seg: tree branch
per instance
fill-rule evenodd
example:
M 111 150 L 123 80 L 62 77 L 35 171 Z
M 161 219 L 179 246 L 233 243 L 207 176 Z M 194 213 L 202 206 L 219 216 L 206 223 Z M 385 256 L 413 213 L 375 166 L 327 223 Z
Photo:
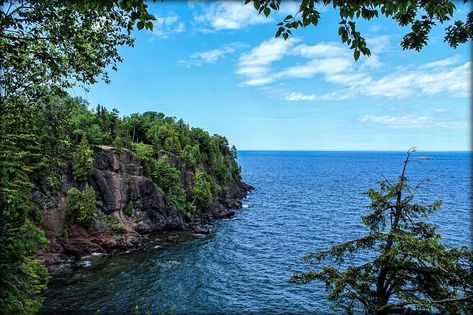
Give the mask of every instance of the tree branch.
M 454 302 L 458 302 L 472 300 L 473 302 L 473 295 L 468 295 L 466 296 L 438 300 L 429 301 L 429 303 L 436 304 L 441 304 Z M 414 302 L 402 302 L 404 303 L 392 304 L 388 304 L 377 309 L 376 311 L 381 313 L 382 312 L 390 309 L 403 307 L 409 305 L 415 305 L 418 303 Z

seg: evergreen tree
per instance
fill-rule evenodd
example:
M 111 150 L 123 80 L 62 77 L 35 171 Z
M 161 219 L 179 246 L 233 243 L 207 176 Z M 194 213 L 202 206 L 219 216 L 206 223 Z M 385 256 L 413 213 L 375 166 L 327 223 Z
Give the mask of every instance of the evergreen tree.
M 82 136 L 81 142 L 79 144 L 76 148 L 72 155 L 72 166 L 74 179 L 77 181 L 83 181 L 87 179 L 89 175 L 93 172 L 93 152 L 90 148 L 89 143 L 86 137 Z
M 328 250 L 307 255 L 303 260 L 316 264 L 328 259 L 333 259 L 335 264 L 339 264 L 341 268 L 337 268 L 332 265 L 323 267 L 319 270 L 293 274 L 292 279 L 297 282 L 307 282 L 318 280 L 324 282 L 329 292 L 328 299 L 333 301 L 347 313 L 352 313 L 357 308 L 362 308 L 367 314 L 383 314 L 438 311 L 451 314 L 469 313 L 473 312 L 473 253 L 467 248 L 454 248 L 442 243 L 436 226 L 425 221 L 429 215 L 437 210 L 441 205 L 440 201 L 425 205 L 417 202 L 415 196 L 420 184 L 412 188 L 408 183 L 406 171 L 413 148 L 407 154 L 399 180 L 393 184 L 386 180 L 380 182 L 380 190 L 369 189 L 366 194 L 371 200 L 370 213 L 362 217 L 363 222 L 370 231 L 366 236 L 337 245 Z M 373 257 L 357 264 L 354 263 L 353 255 L 361 251 L 368 257 Z
M 0 232 L 0 314 L 33 314 L 38 311 L 43 300 L 41 293 L 46 287 L 48 276 L 46 267 L 39 261 L 31 257 L 35 252 L 48 244 L 43 232 L 32 223 L 31 190 L 33 185 L 30 178 L 36 167 L 36 162 L 41 160 L 38 135 L 33 132 L 38 128 L 35 124 L 36 110 L 27 106 L 23 106 L 21 100 L 14 100 L 0 105 L 0 158 Z
M 68 200 L 69 216 L 72 222 L 76 223 L 83 226 L 87 228 L 91 227 L 95 221 L 96 199 L 95 192 L 93 188 L 89 186 L 82 192 L 74 187 L 68 190 L 67 194 L 68 196 Z
M 203 170 L 199 169 L 195 172 L 194 185 L 192 192 L 196 202 L 201 208 L 205 208 L 209 207 L 211 200 L 212 196 L 211 189 L 211 183 L 209 182 L 208 175 Z

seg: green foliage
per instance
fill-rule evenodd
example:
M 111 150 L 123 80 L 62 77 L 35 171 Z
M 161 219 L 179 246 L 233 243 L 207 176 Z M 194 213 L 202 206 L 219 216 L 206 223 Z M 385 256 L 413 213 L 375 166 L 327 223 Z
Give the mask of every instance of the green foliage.
M 188 211 L 195 212 L 194 208 L 186 201 L 186 196 L 180 180 L 180 172 L 175 168 L 169 164 L 167 156 L 164 156 L 155 161 L 154 168 L 151 178 L 155 182 L 157 186 L 161 188 L 165 194 L 169 197 L 179 210 L 184 211 L 182 212 Z
M 48 279 L 47 269 L 41 262 L 32 258 L 35 252 L 48 244 L 43 232 L 32 223 L 31 218 L 32 209 L 31 204 L 32 197 L 31 193 L 33 173 L 37 171 L 41 173 L 46 172 L 46 158 L 42 153 L 41 142 L 42 136 L 36 132 L 42 128 L 35 119 L 40 118 L 37 114 L 38 108 L 25 107 L 20 99 L 12 99 L 0 104 L 0 228 L 2 232 L 0 242 L 0 314 L 32 314 L 38 311 L 43 300 L 41 293 L 46 287 Z
M 153 154 L 153 149 L 151 145 L 145 144 L 142 142 L 138 143 L 132 143 L 132 150 L 136 153 L 137 157 L 140 161 L 142 166 L 143 166 L 143 172 L 145 176 L 150 177 L 151 175 L 154 163 Z
M 151 148 L 150 154 L 138 155 L 143 164 L 145 175 L 151 176 L 159 151 L 165 149 L 178 155 L 190 144 L 184 159 L 193 165 L 207 162 L 207 152 L 199 158 L 198 150 L 207 150 L 208 134 L 203 133 L 202 143 L 192 137 L 194 133 L 182 122 L 155 112 L 148 112 L 120 118 L 116 110 L 109 111 L 101 105 L 91 112 L 88 104 L 84 99 L 70 97 L 65 91 L 79 84 L 93 84 L 100 78 L 109 81 L 106 69 L 116 70 L 116 66 L 122 60 L 118 53 L 119 46 L 132 45 L 131 32 L 134 27 L 151 29 L 154 18 L 149 12 L 146 1 L 44 1 L 3 1 L 0 19 L 2 56 L 0 66 L 3 71 L 0 77 L 0 229 L 3 233 L 0 242 L 1 269 L 0 310 L 6 313 L 34 313 L 39 309 L 42 299 L 39 293 L 46 286 L 47 278 L 39 262 L 30 258 L 36 251 L 46 245 L 45 234 L 30 222 L 40 219 L 32 209 L 31 187 L 46 177 L 51 185 L 57 187 L 59 170 L 72 159 L 73 175 L 77 181 L 84 181 L 93 170 L 91 145 L 112 145 L 122 148 L 135 149 L 134 144 L 141 143 Z M 192 211 L 193 207 L 185 199 L 185 195 L 177 192 L 171 196 L 184 211 Z M 91 225 L 93 220 L 87 211 L 73 218 L 78 224 Z M 83 193 L 86 206 L 75 208 L 77 210 L 92 209 L 90 190 Z M 30 230 L 20 233 L 22 227 Z
M 134 210 L 133 208 L 133 204 L 130 200 L 125 207 L 123 211 L 125 215 L 130 216 L 128 217 L 132 216 Z
M 186 162 L 189 167 L 194 169 L 201 161 L 201 156 L 199 146 L 198 144 L 191 145 L 189 144 L 185 146 L 183 150 L 182 149 L 180 155 Z
M 113 225 L 121 222 L 119 220 L 114 213 L 108 214 L 108 215 L 101 212 L 98 212 L 97 215 L 97 220 L 104 224 L 107 228 L 111 230 Z
M 195 172 L 194 185 L 192 192 L 196 202 L 201 208 L 205 208 L 209 207 L 211 200 L 212 196 L 211 185 L 209 177 L 203 170 L 199 169 Z
M 69 234 L 68 229 L 64 229 L 63 236 L 63 242 L 64 244 L 68 244 L 69 242 Z
M 2 308 L 0 312 L 3 314 L 36 314 L 40 308 L 44 299 L 40 295 L 46 288 L 47 280 L 49 279 L 49 275 L 47 269 L 41 261 L 27 257 L 16 265 L 21 269 L 17 271 L 10 270 L 13 272 L 11 274 L 6 274 L 2 281 L 1 298 Z M 14 277 L 19 274 L 20 278 Z
M 77 1 L 35 0 L 20 2 L 12 0 L 2 2 L 3 11 L 0 19 L 2 56 L 1 68 L 6 70 L 0 79 L 0 84 L 12 98 L 21 95 L 37 96 L 37 88 L 45 86 L 55 90 L 69 89 L 79 82 L 85 84 L 94 84 L 99 76 L 106 82 L 110 82 L 106 69 L 117 70 L 117 64 L 123 60 L 118 53 L 119 46 L 133 46 L 131 32 L 135 23 L 152 30 L 152 22 L 155 18 L 149 13 L 146 2 L 140 1 Z
M 369 21 L 382 15 L 393 20 L 403 27 L 410 27 L 411 31 L 404 36 L 401 42 L 402 49 L 420 50 L 427 45 L 429 33 L 435 24 L 445 24 L 452 19 L 456 8 L 453 1 L 381 1 L 377 0 L 363 1 L 354 1 L 300 0 L 298 11 L 291 15 L 286 16 L 283 21 L 277 24 L 278 28 L 274 37 L 282 37 L 286 40 L 292 35 L 292 31 L 300 27 L 317 26 L 325 7 L 331 6 L 338 11 L 340 18 L 338 34 L 342 42 L 352 49 L 355 62 L 360 57 L 360 53 L 368 56 L 372 53 L 366 45 L 365 39 L 357 29 L 355 21 L 359 19 Z M 470 41 L 473 37 L 473 12 L 469 12 L 466 22 L 458 20 L 446 27 L 444 39 L 450 46 L 455 48 L 460 44 Z M 252 3 L 256 10 L 268 17 L 272 11 L 279 11 L 281 0 L 245 0 L 244 4 Z
M 241 179 L 240 174 L 240 170 L 235 160 L 236 156 L 235 152 L 229 149 L 228 141 L 224 136 L 215 135 L 210 138 L 208 157 L 208 163 L 210 167 L 210 173 L 216 180 L 218 184 L 223 185 Z
M 111 226 L 111 230 L 117 233 L 124 233 L 126 232 L 126 228 L 122 223 L 118 222 L 119 223 L 113 223 Z
M 82 192 L 74 187 L 69 189 L 67 193 L 68 197 L 68 208 L 69 212 L 68 214 L 70 217 L 72 222 L 79 224 L 89 229 L 95 223 L 96 211 L 96 197 L 94 189 L 92 187 L 88 187 Z
M 46 268 L 40 261 L 30 258 L 38 249 L 44 247 L 47 243 L 44 233 L 35 226 L 27 217 L 28 208 L 27 198 L 21 197 L 29 190 L 21 191 L 16 191 L 16 185 L 20 186 L 21 182 L 13 182 L 8 188 L 1 184 L 1 199 L 0 204 L 2 211 L 2 237 L 0 241 L 1 250 L 0 255 L 1 260 L 0 267 L 0 302 L 2 311 L 6 313 L 20 313 L 31 314 L 36 312 L 39 308 L 43 299 L 40 294 L 46 287 L 48 276 Z
M 64 91 L 78 84 L 94 84 L 100 76 L 108 83 L 108 76 L 105 70 L 110 68 L 116 70 L 116 64 L 122 60 L 118 53 L 119 46 L 133 44 L 130 34 L 135 24 L 140 23 L 139 28 L 152 29 L 153 18 L 145 1 L 59 1 L 51 0 L 15 1 L 1 1 L 0 27 L 1 67 L 0 84 L 0 227 L 2 234 L 0 242 L 0 314 L 34 314 L 39 310 L 42 301 L 41 292 L 47 284 L 47 270 L 41 262 L 31 258 L 37 250 L 45 246 L 47 242 L 43 232 L 31 222 L 31 187 L 39 180 L 48 178 L 53 185 L 61 163 L 69 161 L 71 146 L 85 136 L 93 144 L 108 142 L 114 131 L 113 127 L 107 130 L 108 120 L 100 120 L 88 111 L 85 103 L 67 96 Z M 85 179 L 84 172 L 78 172 L 78 178 Z
M 406 313 L 411 311 L 424 312 L 438 311 L 451 314 L 472 313 L 473 306 L 473 252 L 465 247 L 457 249 L 442 243 L 436 225 L 423 221 L 440 207 L 441 202 L 437 201 L 430 204 L 421 204 L 416 201 L 415 195 L 420 186 L 410 187 L 405 174 L 412 150 L 409 150 L 398 182 L 381 181 L 379 190 L 369 189 L 366 194 L 371 200 L 370 213 L 362 217 L 363 222 L 369 231 L 367 235 L 332 247 L 328 250 L 307 255 L 303 259 L 313 265 L 328 259 L 332 264 L 315 271 L 293 274 L 292 279 L 297 282 L 309 282 L 315 280 L 324 282 L 329 293 L 328 299 L 333 301 L 347 313 L 352 313 L 356 307 L 361 307 L 369 314 Z M 367 257 L 373 257 L 363 261 L 354 259 L 354 255 L 361 251 Z M 341 266 L 337 269 L 333 264 Z
M 86 137 L 82 135 L 82 139 L 80 143 L 76 148 L 72 155 L 72 164 L 73 176 L 76 181 L 83 181 L 87 179 L 89 175 L 93 172 L 93 152 L 90 148 L 89 143 Z

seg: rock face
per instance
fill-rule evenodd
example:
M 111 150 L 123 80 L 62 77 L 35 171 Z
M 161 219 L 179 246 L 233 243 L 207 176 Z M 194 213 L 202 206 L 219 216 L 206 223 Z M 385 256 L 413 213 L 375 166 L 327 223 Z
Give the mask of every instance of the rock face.
M 119 218 L 126 221 L 128 225 L 141 234 L 170 229 L 184 229 L 184 222 L 181 215 L 166 195 L 148 178 L 143 175 L 142 168 L 134 153 L 127 149 L 123 149 L 118 152 L 113 147 L 100 146 L 94 162 L 95 172 L 89 177 L 88 182 L 96 192 L 98 209 L 106 214 L 116 213 Z M 122 211 L 130 201 L 133 206 L 134 213 L 131 218 L 126 218 Z
M 87 184 L 95 189 L 96 194 L 97 218 L 95 226 L 88 230 L 76 225 L 68 226 L 67 213 L 67 190 L 73 187 L 83 188 L 86 183 L 75 183 L 69 165 L 61 170 L 60 187 L 53 188 L 45 181 L 36 185 L 32 200 L 43 210 L 43 219 L 42 226 L 50 243 L 49 247 L 37 253 L 37 257 L 43 260 L 53 270 L 65 260 L 90 254 L 94 252 L 109 252 L 140 249 L 146 246 L 148 239 L 147 234 L 171 230 L 190 230 L 200 233 L 208 233 L 208 229 L 202 226 L 216 219 L 232 217 L 235 213 L 231 208 L 241 208 L 241 199 L 253 188 L 242 182 L 235 182 L 224 188 L 218 199 L 212 201 L 210 207 L 195 215 L 185 214 L 179 212 L 169 198 L 148 178 L 143 175 L 143 169 L 133 152 L 127 149 L 118 150 L 107 146 L 98 146 L 95 153 L 94 164 L 95 171 L 87 180 Z M 181 181 L 189 197 L 193 186 L 193 173 L 178 156 L 167 153 L 170 163 L 181 172 Z M 129 217 L 123 212 L 129 203 L 132 207 L 132 213 Z

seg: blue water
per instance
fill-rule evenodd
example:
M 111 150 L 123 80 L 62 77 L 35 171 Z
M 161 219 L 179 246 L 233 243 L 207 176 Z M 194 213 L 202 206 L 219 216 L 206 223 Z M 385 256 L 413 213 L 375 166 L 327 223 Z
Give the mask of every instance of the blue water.
M 162 246 L 142 252 L 110 258 L 93 259 L 93 268 L 62 276 L 52 282 L 43 311 L 47 313 L 94 312 L 99 309 L 102 314 L 132 312 L 138 304 L 140 310 L 153 312 L 168 311 L 175 313 L 240 313 L 245 312 L 270 313 L 332 313 L 331 304 L 325 300 L 324 284 L 295 285 L 287 281 L 294 271 L 307 270 L 308 266 L 301 261 L 301 256 L 309 252 L 325 249 L 333 244 L 362 235 L 366 231 L 359 218 L 366 213 L 369 200 L 362 193 L 384 178 L 395 180 L 401 169 L 404 153 L 392 152 L 277 152 L 243 151 L 238 155 L 244 181 L 257 188 L 244 202 L 246 208 L 239 210 L 235 219 L 215 222 L 209 236 L 183 235 L 186 241 L 171 245 L 157 242 Z M 471 202 L 470 186 L 471 182 L 470 153 L 423 153 L 416 155 L 428 155 L 433 159 L 411 163 L 406 174 L 414 182 L 427 178 L 431 179 L 419 193 L 419 199 L 425 201 L 444 200 L 443 207 L 430 219 L 441 226 L 440 231 L 445 237 L 444 241 L 454 246 L 471 245 L 472 227 L 470 218 Z

